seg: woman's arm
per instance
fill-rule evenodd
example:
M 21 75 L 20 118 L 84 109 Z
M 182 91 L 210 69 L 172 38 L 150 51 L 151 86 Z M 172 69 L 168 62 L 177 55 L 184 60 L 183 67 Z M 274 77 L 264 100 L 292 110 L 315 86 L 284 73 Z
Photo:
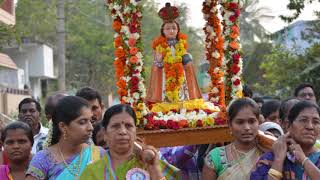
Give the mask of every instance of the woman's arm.
M 280 178 L 281 179 L 278 175 L 277 175 L 274 177 L 271 175 L 270 174 L 279 174 L 279 176 L 282 176 L 283 165 L 287 155 L 287 151 L 288 149 L 287 144 L 288 138 L 290 134 L 288 133 L 284 135 L 279 137 L 275 143 L 273 144 L 272 148 L 274 156 L 274 160 L 273 161 L 270 169 L 268 172 L 268 180 L 276 180 Z M 275 172 L 276 173 L 271 173 L 271 172 Z
M 293 139 L 289 139 L 291 143 L 291 144 L 288 148 L 293 155 L 294 153 L 294 155 L 296 159 L 296 163 L 302 165 L 307 175 L 313 180 L 318 180 L 320 176 L 320 172 L 319 168 L 308 159 L 305 154 L 301 146 L 294 141 Z
M 306 173 L 311 179 L 312 180 L 318 180 L 320 176 L 320 172 L 319 168 L 312 163 L 308 158 L 303 165 L 304 168 Z
M 282 173 L 283 166 L 284 160 L 285 159 L 281 160 L 283 159 L 275 159 L 272 163 L 271 169 L 278 171 L 280 173 Z M 278 180 L 278 178 L 275 178 L 268 173 L 268 180 Z
M 205 163 L 202 170 L 202 179 L 205 180 L 216 180 L 217 178 L 215 170 L 213 168 L 209 168 Z

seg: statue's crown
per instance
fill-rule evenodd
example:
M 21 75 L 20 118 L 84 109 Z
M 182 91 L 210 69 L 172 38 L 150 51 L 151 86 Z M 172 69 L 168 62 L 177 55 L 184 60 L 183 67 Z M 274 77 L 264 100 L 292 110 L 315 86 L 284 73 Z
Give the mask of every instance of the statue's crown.
M 179 11 L 177 7 L 173 6 L 171 6 L 171 4 L 167 2 L 165 5 L 165 7 L 161 8 L 159 12 L 158 13 L 158 14 L 163 21 L 166 22 L 173 22 L 179 15 Z

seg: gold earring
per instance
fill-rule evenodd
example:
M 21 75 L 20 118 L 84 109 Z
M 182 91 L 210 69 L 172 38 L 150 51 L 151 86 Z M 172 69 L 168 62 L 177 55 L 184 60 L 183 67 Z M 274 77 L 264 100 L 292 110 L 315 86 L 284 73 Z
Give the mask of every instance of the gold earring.
M 68 139 L 67 138 L 67 133 L 66 129 L 64 129 L 63 136 L 64 140 Z

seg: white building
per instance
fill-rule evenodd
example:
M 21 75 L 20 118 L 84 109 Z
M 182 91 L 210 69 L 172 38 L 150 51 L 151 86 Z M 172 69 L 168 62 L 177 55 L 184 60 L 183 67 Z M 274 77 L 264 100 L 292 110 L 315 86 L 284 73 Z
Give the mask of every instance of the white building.
M 294 51 L 301 53 L 303 53 L 305 49 L 309 48 L 312 44 L 319 42 L 320 42 L 320 39 L 318 39 L 306 40 L 303 36 L 303 35 L 307 35 L 311 33 L 320 33 L 318 32 L 312 32 L 312 27 L 315 23 L 319 24 L 319 20 L 313 20 L 311 21 L 298 21 L 272 34 L 272 39 L 273 39 L 275 43 L 283 45 L 285 47 L 289 50 Z
M 24 42 L 18 46 L 14 47 L 10 46 L 3 49 L 0 53 L 0 122 L 3 122 L 9 119 L 12 114 L 17 114 L 18 103 L 24 98 L 32 96 L 36 99 L 40 99 L 42 96 L 42 90 L 44 89 L 42 86 L 47 79 L 55 78 L 54 73 L 53 49 L 47 45 L 33 41 L 31 42 Z M 14 25 L 16 21 L 15 18 L 15 11 L 14 0 L 3 0 L 0 6 L 0 23 L 8 25 Z
M 12 84 L 8 86 L 21 89 L 28 87 L 32 90 L 32 96 L 37 99 L 39 99 L 42 97 L 42 93 L 41 80 L 50 79 L 55 78 L 54 73 L 53 53 L 53 49 L 45 44 L 37 43 L 27 43 L 19 47 L 7 48 L 3 51 L 6 53 L 12 58 L 18 68 L 17 75 L 17 84 Z

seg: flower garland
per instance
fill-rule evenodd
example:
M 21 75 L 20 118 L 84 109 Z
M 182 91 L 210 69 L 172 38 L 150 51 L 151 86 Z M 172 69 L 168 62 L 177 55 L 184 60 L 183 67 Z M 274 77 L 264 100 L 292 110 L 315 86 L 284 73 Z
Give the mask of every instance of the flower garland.
M 241 5 L 239 0 L 221 0 L 222 8 L 221 6 L 222 11 L 224 28 L 223 32 L 225 41 L 224 47 L 225 51 L 225 65 L 226 71 L 225 69 L 226 77 L 226 101 L 229 103 L 233 99 L 235 99 L 243 97 L 242 90 L 241 76 L 242 74 L 242 61 L 240 53 L 240 45 L 239 34 L 240 36 L 239 23 L 240 9 Z
M 206 0 L 203 4 L 202 12 L 204 13 L 204 18 L 207 22 L 203 30 L 205 31 L 206 37 L 205 41 L 206 53 L 207 60 L 209 61 L 210 65 L 208 72 L 211 78 L 212 88 L 208 95 L 210 101 L 220 105 L 220 107 L 225 107 L 224 77 L 223 66 L 222 68 L 223 62 L 224 51 L 223 46 L 224 40 L 222 36 L 222 29 L 219 17 L 218 16 L 219 12 L 217 7 L 219 0 Z
M 166 100 L 167 98 L 169 102 L 177 102 L 180 100 L 179 97 L 179 92 L 184 82 L 184 71 L 182 61 L 182 56 L 186 54 L 188 52 L 186 51 L 187 45 L 187 36 L 181 33 L 179 33 L 178 38 L 179 39 L 175 46 L 175 55 L 173 56 L 171 49 L 167 43 L 166 38 L 162 36 L 157 37 L 153 42 L 153 49 L 157 52 L 163 54 L 164 69 L 165 75 L 165 94 Z
M 117 92 L 120 98 L 121 103 L 130 104 L 135 110 L 138 119 L 137 126 L 143 125 L 143 116 L 147 114 L 147 109 L 143 100 L 147 94 L 144 85 L 144 75 L 142 50 L 143 46 L 141 36 L 141 21 L 142 17 L 141 8 L 142 8 L 140 4 L 134 0 L 127 1 L 115 0 L 108 0 L 107 3 L 111 11 L 111 15 L 113 20 L 112 27 L 116 33 L 114 36 L 114 45 L 115 49 L 114 53 L 115 57 L 114 65 L 115 69 L 118 90 Z
M 164 110 L 162 111 L 155 112 L 148 114 L 146 117 L 147 123 L 144 128 L 150 130 L 161 129 L 173 129 L 175 130 L 183 128 L 207 127 L 211 127 L 215 125 L 222 125 L 226 123 L 225 119 L 222 114 L 219 107 L 209 102 L 203 102 L 203 99 L 199 99 L 197 100 L 191 100 L 188 102 L 183 102 L 182 108 L 178 108 L 174 107 L 176 105 L 168 104 L 166 108 L 165 102 L 160 108 Z M 171 106 L 174 109 L 170 109 Z

